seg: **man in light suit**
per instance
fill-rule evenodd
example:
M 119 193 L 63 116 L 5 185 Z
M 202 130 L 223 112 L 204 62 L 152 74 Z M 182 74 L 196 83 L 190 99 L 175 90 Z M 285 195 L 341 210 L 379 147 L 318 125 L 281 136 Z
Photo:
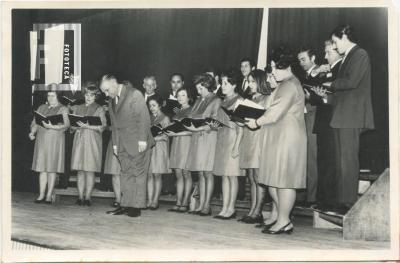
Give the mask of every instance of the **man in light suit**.
M 136 89 L 127 81 L 121 82 L 113 75 L 104 75 L 101 79 L 100 88 L 105 94 L 111 98 L 109 102 L 109 110 L 112 126 L 112 134 L 113 150 L 121 165 L 121 207 L 107 213 L 116 215 L 125 214 L 132 217 L 140 216 L 141 212 L 140 209 L 146 207 L 146 185 L 150 159 L 150 149 L 155 143 L 150 131 L 150 116 L 142 93 Z
M 351 26 L 346 25 L 336 27 L 330 36 L 336 49 L 343 57 L 337 77 L 331 84 L 331 90 L 334 92 L 333 97 L 333 111 L 330 126 L 333 128 L 334 136 L 336 171 L 336 179 L 338 183 L 338 199 L 337 206 L 339 211 L 344 213 L 357 201 L 359 170 L 359 141 L 361 132 L 374 128 L 374 123 L 371 96 L 371 68 L 369 56 L 366 51 L 357 45 L 354 30 Z

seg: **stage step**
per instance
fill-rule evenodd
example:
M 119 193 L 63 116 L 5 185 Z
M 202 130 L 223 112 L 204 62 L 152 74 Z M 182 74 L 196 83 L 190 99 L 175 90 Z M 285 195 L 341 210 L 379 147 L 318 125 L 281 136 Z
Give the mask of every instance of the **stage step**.
M 390 204 L 389 200 L 390 188 L 390 180 L 389 169 L 386 169 L 359 200 L 354 205 L 347 213 L 344 217 L 343 226 L 344 239 L 349 239 L 381 241 L 390 241 Z

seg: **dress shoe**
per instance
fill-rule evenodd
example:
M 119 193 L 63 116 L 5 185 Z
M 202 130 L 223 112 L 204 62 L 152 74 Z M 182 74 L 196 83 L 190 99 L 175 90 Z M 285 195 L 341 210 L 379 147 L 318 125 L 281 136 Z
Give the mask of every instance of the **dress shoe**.
M 197 215 L 201 213 L 201 210 L 198 211 L 194 210 L 196 211 L 192 211 L 191 214 L 193 215 Z
M 179 205 L 175 205 L 175 206 L 167 210 L 169 212 L 179 212 L 180 205 L 179 207 Z
M 257 215 L 259 216 L 253 217 L 250 216 L 242 220 L 244 221 L 241 221 L 247 224 L 254 224 L 263 222 L 263 218 L 262 215 Z
M 264 228 L 262 231 L 262 233 L 269 234 L 277 235 L 278 234 L 291 234 L 293 231 L 294 227 L 292 227 L 288 229 L 286 229 L 291 223 L 291 221 L 288 222 L 290 223 L 288 223 L 279 229 L 280 230 L 273 231 L 269 229 Z
M 127 212 L 126 214 L 130 217 L 139 217 L 141 214 L 141 210 L 138 208 L 129 208 L 128 207 Z
M 39 203 L 44 203 L 45 201 L 44 197 L 43 199 L 38 199 L 34 200 L 34 203 L 41 204 Z
M 212 218 L 219 219 L 223 219 L 223 216 L 221 215 L 217 215 Z
M 246 215 L 237 220 L 238 222 L 242 222 L 251 216 L 248 215 Z
M 87 206 L 91 206 L 92 204 L 90 200 L 84 200 L 84 203 L 83 204 Z
M 119 207 L 117 209 L 110 211 L 105 212 L 108 214 L 115 215 L 120 215 L 125 214 L 129 211 L 128 210 L 127 208 Z
M 79 199 L 74 203 L 80 206 L 84 205 L 84 201 L 81 199 Z
M 180 213 L 184 213 L 188 211 L 189 210 L 189 206 L 179 206 L 179 208 L 177 212 Z
M 153 210 L 153 211 L 158 209 L 159 207 L 159 205 L 155 206 L 149 206 L 148 208 L 149 210 Z
M 277 220 L 273 221 L 272 223 L 266 224 L 263 222 L 260 224 L 255 225 L 256 228 L 259 228 L 268 229 L 277 222 L 275 221 Z
M 115 207 L 116 208 L 120 206 L 120 203 L 115 201 L 114 201 L 112 205 L 112 207 Z
M 222 218 L 220 219 L 224 220 L 228 220 L 236 218 L 236 212 L 233 213 L 229 216 L 222 216 Z
M 201 212 L 197 214 L 200 216 L 211 216 L 212 214 L 211 208 L 210 210 L 209 208 L 208 212 L 199 211 Z

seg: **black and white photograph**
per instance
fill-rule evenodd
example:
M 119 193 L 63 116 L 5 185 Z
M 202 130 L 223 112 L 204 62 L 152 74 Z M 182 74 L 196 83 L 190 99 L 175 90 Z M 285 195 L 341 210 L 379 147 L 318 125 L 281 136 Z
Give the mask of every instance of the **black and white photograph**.
M 390 1 L 333 3 L 288 1 L 284 2 L 186 2 L 180 1 L 146 3 L 142 1 L 112 2 L 16 2 L 2 2 L 2 149 L 2 262 L 169 261 L 366 261 L 399 260 L 399 100 L 398 7 Z

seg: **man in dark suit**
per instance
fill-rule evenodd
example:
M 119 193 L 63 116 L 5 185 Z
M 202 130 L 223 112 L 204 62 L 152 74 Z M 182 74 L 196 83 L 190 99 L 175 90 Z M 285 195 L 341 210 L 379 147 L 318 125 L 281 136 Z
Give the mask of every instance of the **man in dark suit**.
M 318 169 L 317 192 L 317 200 L 318 208 L 324 210 L 330 210 L 335 202 L 337 185 L 335 178 L 334 144 L 333 130 L 330 125 L 333 109 L 332 105 L 328 103 L 328 97 L 326 91 L 323 87 L 316 87 L 310 94 L 310 103 L 317 106 L 313 131 L 316 135 L 317 139 L 317 163 Z M 329 63 L 326 65 L 321 65 L 318 69 L 319 84 L 335 81 L 340 66 L 341 56 L 334 48 L 332 40 L 327 40 L 325 43 L 325 58 Z
M 309 90 L 311 86 L 319 85 L 320 80 L 319 80 L 317 71 L 318 67 L 315 62 L 316 55 L 313 49 L 309 47 L 302 47 L 297 56 L 300 65 L 304 72 L 300 77 L 300 80 L 303 86 L 306 95 L 305 118 L 307 137 L 307 197 L 304 205 L 308 207 L 312 205 L 316 202 L 318 176 L 317 161 L 317 147 L 316 136 L 313 132 L 313 128 L 315 120 L 316 106 L 311 103 Z
M 248 79 L 248 77 L 251 71 L 253 71 L 255 68 L 255 63 L 252 59 L 248 58 L 243 58 L 240 62 L 240 69 L 243 77 L 241 86 L 237 87 L 237 91 L 239 95 L 240 95 L 244 98 L 250 99 L 251 97 L 249 84 Z
M 333 112 L 330 124 L 333 129 L 335 142 L 336 179 L 338 183 L 338 200 L 337 204 L 344 213 L 357 201 L 359 170 L 359 140 L 361 132 L 374 128 L 374 123 L 371 96 L 371 67 L 369 57 L 366 51 L 357 45 L 354 30 L 351 26 L 345 25 L 336 27 L 330 36 L 336 49 L 343 57 L 337 77 L 331 84 L 331 90 L 334 92 L 333 97 Z
M 212 67 L 207 67 L 204 71 L 204 73 L 206 73 L 210 75 L 214 78 L 215 82 L 215 88 L 213 91 L 213 93 L 217 95 L 219 98 L 223 99 L 224 95 L 222 92 L 220 81 L 220 71 L 216 70 Z
M 155 143 L 150 131 L 150 117 L 145 102 L 144 98 L 140 91 L 136 89 L 127 81 L 121 82 L 113 75 L 104 75 L 101 79 L 100 88 L 104 93 L 112 99 L 109 103 L 109 110 L 112 126 L 112 134 L 113 150 L 121 165 L 121 206 L 115 210 L 107 212 L 115 215 L 126 214 L 132 217 L 140 216 L 140 209 L 146 207 L 146 185 L 151 153 L 150 149 Z
M 241 85 L 236 87 L 236 90 L 238 94 L 242 97 L 246 99 L 251 99 L 251 93 L 249 85 L 248 77 L 252 70 L 253 71 L 256 67 L 255 62 L 251 58 L 245 57 L 247 58 L 243 58 L 240 62 L 240 70 L 242 74 L 242 78 Z M 246 182 L 247 176 L 245 177 L 241 176 L 238 178 L 239 186 L 237 199 L 240 200 L 244 200 L 246 195 Z

